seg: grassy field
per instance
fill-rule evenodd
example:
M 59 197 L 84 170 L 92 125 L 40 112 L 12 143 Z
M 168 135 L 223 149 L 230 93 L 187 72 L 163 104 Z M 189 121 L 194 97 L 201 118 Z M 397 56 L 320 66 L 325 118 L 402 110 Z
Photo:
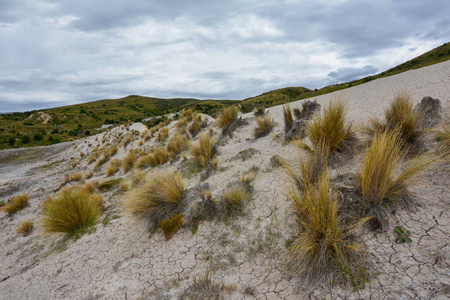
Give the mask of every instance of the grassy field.
M 22 147 L 47 145 L 71 140 L 95 134 L 99 132 L 98 128 L 105 124 L 117 125 L 132 122 L 140 121 L 146 118 L 160 117 L 170 113 L 175 113 L 188 108 L 213 116 L 222 108 L 233 104 L 240 103 L 242 112 L 250 112 L 256 107 L 263 106 L 267 107 L 317 96 L 355 86 L 375 79 L 384 77 L 442 62 L 450 59 L 450 42 L 443 45 L 398 66 L 376 75 L 345 83 L 328 86 L 320 89 L 312 90 L 302 87 L 288 87 L 267 92 L 255 97 L 248 98 L 241 101 L 235 100 L 201 100 L 189 98 L 163 99 L 132 95 L 121 99 L 108 99 L 67 106 L 28 112 L 4 114 L 0 115 L 0 149 Z M 162 119 L 155 119 L 149 122 L 149 126 L 157 123 Z

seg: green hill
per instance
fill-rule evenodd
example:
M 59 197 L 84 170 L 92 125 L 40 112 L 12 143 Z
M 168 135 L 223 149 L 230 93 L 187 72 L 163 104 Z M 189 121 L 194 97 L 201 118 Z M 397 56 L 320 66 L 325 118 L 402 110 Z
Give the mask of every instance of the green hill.
M 384 77 L 446 61 L 450 59 L 450 42 L 445 44 L 415 58 L 379 74 L 345 83 L 327 86 L 321 89 L 311 90 L 304 87 L 287 87 L 267 92 L 257 96 L 248 98 L 241 101 L 233 100 L 202 100 L 187 98 L 164 99 L 132 95 L 118 99 L 108 99 L 67 106 L 28 112 L 4 114 L 0 115 L 0 149 L 53 144 L 98 133 L 98 128 L 105 124 L 111 124 L 115 125 L 138 121 L 147 118 L 156 117 L 190 108 L 206 114 L 213 115 L 223 107 L 238 103 L 242 106 L 242 112 L 250 112 L 254 107 L 261 106 L 268 107 L 284 103 L 318 96 L 361 84 L 375 79 Z

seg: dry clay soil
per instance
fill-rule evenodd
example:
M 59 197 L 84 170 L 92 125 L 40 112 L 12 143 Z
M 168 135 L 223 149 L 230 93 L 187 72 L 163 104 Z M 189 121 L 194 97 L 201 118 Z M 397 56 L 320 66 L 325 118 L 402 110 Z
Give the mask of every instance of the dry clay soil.
M 441 163 L 421 174 L 410 188 L 422 205 L 418 208 L 410 211 L 399 210 L 390 217 L 390 226 L 383 232 L 373 232 L 363 227 L 357 234 L 358 242 L 365 244 L 365 258 L 371 265 L 371 280 L 359 289 L 349 286 L 323 284 L 307 289 L 301 279 L 287 270 L 284 263 L 287 241 L 295 235 L 296 222 L 286 195 L 290 183 L 283 171 L 271 165 L 271 158 L 278 154 L 294 167 L 301 152 L 293 144 L 284 144 L 278 135 L 284 132 L 282 106 L 268 108 L 268 113 L 278 124 L 268 136 L 256 139 L 252 135 L 256 124 L 252 114 L 243 115 L 249 124 L 238 128 L 231 137 L 222 138 L 218 150 L 219 168 L 205 181 L 217 194 L 229 183 L 237 180 L 248 170 L 258 168 L 252 199 L 246 204 L 243 215 L 225 222 L 215 221 L 202 221 L 195 235 L 189 228 L 183 228 L 167 242 L 159 230 L 150 237 L 145 224 L 139 223 L 122 211 L 121 203 L 126 196 L 117 186 L 103 193 L 105 211 L 94 233 L 84 235 L 76 241 L 66 239 L 61 235 L 44 235 L 40 226 L 41 203 L 59 190 L 66 174 L 94 170 L 94 176 L 88 180 L 101 182 L 111 178 L 121 178 L 128 182 L 135 171 L 117 173 L 108 179 L 105 174 L 107 164 L 95 170 L 87 161 L 93 147 L 105 140 L 113 146 L 117 136 L 129 134 L 133 129 L 141 132 L 147 129 L 141 124 L 134 124 L 127 128 L 118 128 L 84 139 L 52 146 L 0 151 L 0 200 L 8 201 L 12 196 L 27 193 L 30 197 L 30 205 L 12 216 L 0 211 L 0 299 L 177 299 L 193 291 L 191 299 L 199 299 L 203 297 L 193 284 L 208 274 L 211 286 L 219 287 L 218 294 L 225 299 L 449 299 L 450 291 L 449 245 L 450 225 L 450 163 Z M 450 105 L 450 61 L 377 80 L 339 92 L 316 97 L 322 109 L 335 97 L 345 99 L 348 107 L 347 121 L 357 127 L 366 124 L 370 117 L 382 117 L 385 109 L 398 92 L 407 92 L 416 104 L 426 95 L 441 100 L 443 118 L 448 120 Z M 186 173 L 186 163 L 182 159 L 155 168 L 185 170 L 187 187 L 192 188 L 200 183 L 200 173 Z M 354 173 L 358 167 L 361 156 L 355 156 L 329 171 L 331 177 L 341 174 Z M 393 229 L 398 224 L 411 231 L 412 244 L 396 244 Z M 28 236 L 22 237 L 13 230 L 21 220 L 33 220 L 36 229 Z M 153 138 L 139 146 L 139 139 L 137 135 L 135 140 L 125 147 L 121 146 L 115 158 L 122 158 L 129 149 L 157 145 Z M 254 154 L 244 161 L 236 155 L 249 148 L 255 149 Z M 437 147 L 432 137 L 428 137 L 430 152 Z M 300 101 L 291 103 L 291 107 L 302 107 Z M 171 136 L 175 130 L 173 121 L 169 126 Z M 153 168 L 144 170 L 150 177 Z M 87 154 L 80 159 L 80 152 Z M 215 133 L 220 131 L 211 125 Z

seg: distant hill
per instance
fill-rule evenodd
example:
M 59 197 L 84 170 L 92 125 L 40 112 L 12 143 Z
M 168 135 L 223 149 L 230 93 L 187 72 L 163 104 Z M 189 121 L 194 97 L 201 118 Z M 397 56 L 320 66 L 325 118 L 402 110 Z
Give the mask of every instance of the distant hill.
M 167 114 L 190 108 L 214 116 L 221 108 L 239 103 L 243 112 L 248 112 L 259 106 L 269 107 L 283 103 L 304 99 L 340 90 L 380 78 L 450 60 L 450 42 L 445 44 L 415 58 L 379 74 L 344 83 L 327 86 L 323 88 L 313 90 L 303 87 L 288 87 L 266 92 L 260 95 L 242 100 L 203 100 L 188 98 L 163 99 L 133 95 L 118 99 L 108 99 L 30 112 L 0 114 L 0 149 L 53 144 L 87 136 L 98 133 L 98 128 L 105 124 L 118 125 L 153 117 L 160 117 Z M 160 121 L 152 120 L 149 126 Z

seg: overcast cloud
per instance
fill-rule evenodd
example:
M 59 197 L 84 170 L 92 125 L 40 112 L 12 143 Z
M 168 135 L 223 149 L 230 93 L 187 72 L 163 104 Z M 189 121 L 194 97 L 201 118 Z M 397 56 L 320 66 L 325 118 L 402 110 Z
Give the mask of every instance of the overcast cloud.
M 0 112 L 29 110 L 77 103 L 101 99 L 122 97 L 133 94 L 166 98 L 175 97 L 187 97 L 225 99 L 243 99 L 273 89 L 291 86 L 314 88 L 355 79 L 381 72 L 445 43 L 450 41 L 450 2 L 446 0 L 400 0 L 390 1 L 338 0 L 334 1 L 272 0 L 241 0 L 231 1 L 199 0 L 194 1 L 172 0 L 147 1 L 101 0 L 56 1 L 52 0 L 2 0 L 0 6 Z

